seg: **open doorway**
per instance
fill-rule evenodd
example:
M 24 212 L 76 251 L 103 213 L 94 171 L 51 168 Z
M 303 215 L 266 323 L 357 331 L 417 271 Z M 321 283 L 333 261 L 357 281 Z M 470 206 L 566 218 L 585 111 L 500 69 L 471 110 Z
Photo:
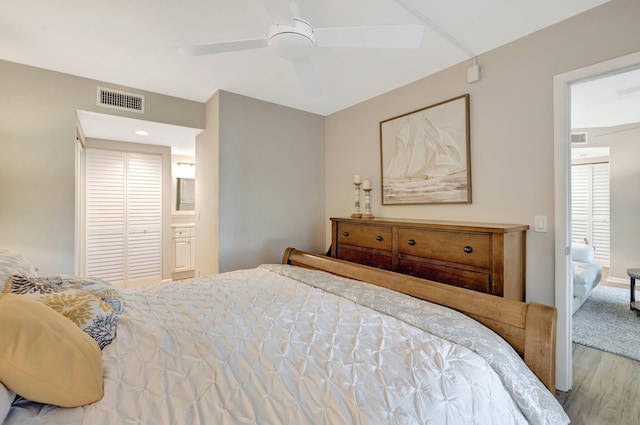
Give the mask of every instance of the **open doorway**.
M 554 107 L 555 178 L 555 268 L 556 306 L 558 310 L 557 359 L 557 388 L 563 391 L 571 390 L 572 380 L 572 309 L 573 293 L 571 259 L 571 204 L 570 200 L 571 178 L 571 147 L 570 143 L 572 130 L 571 97 L 571 89 L 573 85 L 595 80 L 640 68 L 640 52 L 634 54 L 601 63 L 563 74 L 554 77 Z M 611 225 L 615 219 L 612 217 Z
M 632 69 L 571 85 L 571 235 L 573 279 L 572 342 L 632 359 L 640 360 L 640 345 L 624 336 L 637 330 L 637 317 L 629 308 L 629 279 L 625 270 L 637 267 L 640 251 L 637 247 L 637 230 L 640 226 L 637 210 L 640 205 L 636 195 L 640 177 L 640 171 L 635 160 L 640 154 L 640 69 Z

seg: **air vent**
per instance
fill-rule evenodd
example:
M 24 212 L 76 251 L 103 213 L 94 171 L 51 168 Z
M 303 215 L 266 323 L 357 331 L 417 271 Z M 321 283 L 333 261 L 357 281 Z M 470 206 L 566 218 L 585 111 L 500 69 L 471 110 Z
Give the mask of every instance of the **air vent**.
M 582 132 L 580 133 L 572 133 L 571 136 L 571 144 L 587 144 L 587 134 L 586 132 Z
M 105 107 L 136 112 L 140 113 L 144 113 L 144 96 L 101 87 L 97 87 L 97 106 Z

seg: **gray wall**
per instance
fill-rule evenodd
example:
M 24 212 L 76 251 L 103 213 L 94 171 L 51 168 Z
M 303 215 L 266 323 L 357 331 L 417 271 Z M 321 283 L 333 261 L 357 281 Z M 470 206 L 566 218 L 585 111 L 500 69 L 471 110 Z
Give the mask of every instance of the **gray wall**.
M 287 246 L 317 252 L 325 252 L 324 227 L 324 175 L 325 171 L 324 148 L 324 117 L 226 92 L 219 92 L 219 141 L 219 271 L 253 267 L 261 263 L 279 263 Z
M 207 184 L 198 185 L 197 205 L 208 205 L 210 211 L 203 211 L 198 226 L 206 230 L 196 237 L 198 265 L 216 272 L 218 255 L 221 270 L 276 261 L 286 245 L 322 252 L 329 244 L 329 217 L 352 213 L 352 177 L 357 173 L 373 181 L 373 213 L 377 216 L 531 223 L 535 214 L 549 217 L 549 233 L 527 233 L 527 300 L 553 304 L 554 255 L 553 250 L 553 76 L 568 71 L 640 50 L 639 0 L 612 0 L 611 2 L 480 56 L 482 81 L 468 85 L 465 73 L 470 61 L 324 118 L 224 92 L 214 96 L 206 105 L 8 62 L 0 61 L 0 246 L 23 252 L 45 272 L 73 272 L 74 227 L 74 147 L 76 110 L 80 109 L 198 128 L 208 128 L 197 140 L 197 179 L 206 176 Z M 471 95 L 471 146 L 473 205 L 380 206 L 379 121 L 466 93 Z M 147 113 L 143 116 L 95 107 L 95 85 L 145 94 Z
M 218 206 L 219 188 L 219 180 L 218 176 L 219 170 L 219 105 L 220 93 L 216 92 L 207 102 L 205 111 L 206 129 L 196 137 L 196 205 L 197 211 L 195 224 L 196 266 L 202 276 L 217 273 L 219 269 L 219 232 L 219 210 Z
M 76 126 L 76 113 L 78 109 L 197 128 L 204 127 L 204 104 L 152 93 L 4 61 L 0 61 L 0 169 L 0 246 L 24 253 L 39 269 L 40 273 L 74 273 L 74 227 L 75 179 L 74 149 Z M 130 113 L 96 106 L 96 89 L 97 85 L 145 95 L 145 114 Z
M 193 102 L 0 60 L 0 90 L 3 94 L 0 109 L 0 246 L 22 253 L 35 263 L 41 274 L 74 272 L 74 232 L 75 174 L 74 151 L 77 109 L 198 128 L 207 128 L 196 140 L 197 204 L 200 215 L 196 219 L 196 263 L 202 274 L 214 273 L 239 267 L 252 267 L 263 262 L 279 262 L 284 249 L 289 245 L 321 253 L 324 249 L 324 117 L 224 92 L 215 94 L 207 104 Z M 146 95 L 146 113 L 142 115 L 97 107 L 95 103 L 97 85 Z
M 466 83 L 466 71 L 472 61 L 457 66 L 327 117 L 326 131 L 327 156 L 326 183 L 326 216 L 343 216 L 352 213 L 352 180 L 355 173 L 371 179 L 373 184 L 372 200 L 373 214 L 377 216 L 407 218 L 421 218 L 533 224 L 534 215 L 548 216 L 549 233 L 535 233 L 529 229 L 527 236 L 527 300 L 554 305 L 554 159 L 553 76 L 640 50 L 640 0 L 614 0 L 601 6 L 479 56 L 478 61 L 482 71 L 482 80 L 472 84 Z M 449 205 L 381 206 L 380 198 L 381 181 L 378 126 L 380 121 L 464 94 L 470 93 L 471 149 L 473 204 Z M 325 230 L 327 239 L 331 236 L 328 221 Z

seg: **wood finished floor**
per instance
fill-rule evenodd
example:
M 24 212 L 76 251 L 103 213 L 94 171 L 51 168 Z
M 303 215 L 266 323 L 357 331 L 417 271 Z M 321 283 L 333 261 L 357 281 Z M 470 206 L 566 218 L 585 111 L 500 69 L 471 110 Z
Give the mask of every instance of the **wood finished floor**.
M 557 398 L 571 419 L 571 425 L 635 425 L 640 424 L 640 371 L 640 362 L 577 344 L 573 344 L 573 388 L 570 392 L 562 393 L 558 392 Z
M 603 267 L 602 272 L 602 276 L 601 280 L 599 284 L 604 286 L 608 286 L 613 287 L 629 290 L 631 284 L 627 283 L 610 282 L 608 281 L 609 275 L 609 268 Z
M 573 344 L 573 387 L 572 391 L 565 393 L 558 392 L 557 398 L 571 419 L 571 425 L 635 425 L 640 424 L 640 370 L 640 362 L 581 345 Z M 607 281 L 609 269 L 603 268 L 602 285 L 628 289 L 629 285 Z M 630 335 L 621 335 L 621 338 L 630 337 L 638 337 Z

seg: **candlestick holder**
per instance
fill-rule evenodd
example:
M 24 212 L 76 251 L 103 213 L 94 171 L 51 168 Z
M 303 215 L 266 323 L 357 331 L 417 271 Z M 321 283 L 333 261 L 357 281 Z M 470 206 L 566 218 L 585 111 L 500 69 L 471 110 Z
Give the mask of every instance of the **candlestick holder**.
M 371 188 L 364 188 L 365 196 L 365 207 L 364 214 L 362 214 L 362 218 L 374 218 L 374 217 L 371 213 L 371 204 L 370 200 L 371 194 Z
M 358 218 L 362 217 L 362 213 L 360 211 L 360 185 L 363 183 L 355 182 L 354 181 L 355 199 L 354 205 L 355 209 L 355 212 L 350 216 L 353 218 Z

